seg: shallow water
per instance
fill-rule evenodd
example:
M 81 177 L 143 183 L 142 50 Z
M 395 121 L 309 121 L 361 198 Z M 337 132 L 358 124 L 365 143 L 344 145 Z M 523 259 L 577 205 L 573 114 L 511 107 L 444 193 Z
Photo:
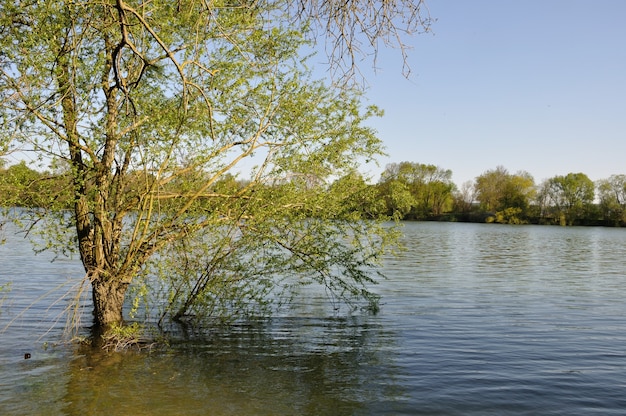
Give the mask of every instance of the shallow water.
M 4 233 L 9 242 L 0 248 L 0 283 L 14 281 L 0 314 L 0 331 L 12 322 L 0 335 L 0 414 L 31 415 L 123 415 L 259 415 L 296 414 L 301 415 L 422 414 L 426 415 L 623 414 L 626 404 L 626 305 L 624 301 L 626 230 L 620 229 L 437 223 L 407 223 L 404 228 L 407 250 L 401 257 L 385 259 L 385 271 L 389 278 L 375 289 L 384 297 L 379 315 L 337 315 L 322 296 L 307 296 L 296 309 L 284 312 L 268 322 L 250 323 L 172 344 L 170 350 L 147 353 L 107 354 L 54 343 L 61 337 L 64 320 L 57 320 L 70 300 L 49 305 L 82 276 L 81 265 L 65 258 L 50 264 L 50 257 L 32 255 L 26 240 Z

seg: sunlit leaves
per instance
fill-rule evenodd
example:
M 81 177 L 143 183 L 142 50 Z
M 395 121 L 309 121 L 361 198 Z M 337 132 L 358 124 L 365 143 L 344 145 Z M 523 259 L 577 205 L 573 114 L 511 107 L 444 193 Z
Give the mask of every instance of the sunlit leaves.
M 387 201 L 388 210 L 403 218 L 422 219 L 443 214 L 452 204 L 452 196 L 455 186 L 452 181 L 452 171 L 437 167 L 439 166 L 407 162 L 388 164 L 381 176 L 379 186 Z
M 600 204 L 606 218 L 611 220 L 616 224 L 626 221 L 626 175 L 612 175 L 607 179 L 600 180 L 597 184 L 598 196 Z
M 329 183 L 354 171 L 358 158 L 372 159 L 381 153 L 381 143 L 366 124 L 369 118 L 381 114 L 375 107 L 363 108 L 359 88 L 334 89 L 322 80 L 314 80 L 301 54 L 309 28 L 307 19 L 281 19 L 293 11 L 283 2 L 260 3 L 132 1 L 108 2 L 30 2 L 22 9 L 7 6 L 1 29 L 8 34 L 1 42 L 0 104 L 8 121 L 0 128 L 35 153 L 68 162 L 67 175 L 79 250 L 92 285 L 110 293 L 123 291 L 127 285 L 139 279 L 141 288 L 157 288 L 155 302 L 163 307 L 164 316 L 177 319 L 185 316 L 236 315 L 241 311 L 264 310 L 270 294 L 308 282 L 317 282 L 338 298 L 375 300 L 366 287 L 375 273 L 370 273 L 390 234 L 376 222 L 362 222 L 341 206 L 350 202 L 342 190 L 355 189 L 350 198 L 371 200 L 365 189 L 331 187 Z M 48 233 L 59 247 L 76 247 L 76 241 L 68 241 L 66 221 L 58 221 L 58 229 Z M 110 300 L 98 298 L 97 308 L 117 308 L 120 302 L 117 295 Z M 96 312 L 96 319 L 121 319 L 121 315 Z M 240 168 L 246 161 L 254 162 L 256 168 Z M 284 287 L 280 279 L 293 279 Z M 377 217 L 374 208 L 367 215 Z
M 520 208 L 520 217 L 523 218 L 527 213 L 531 201 L 533 201 L 535 196 L 535 186 L 533 177 L 529 174 L 523 171 L 513 174 L 509 173 L 504 167 L 499 166 L 495 169 L 487 171 L 477 177 L 475 186 L 476 198 L 484 209 L 489 212 L 505 211 L 509 208 Z
M 595 187 L 593 182 L 584 173 L 570 173 L 563 176 L 556 176 L 546 181 L 543 185 L 542 193 L 549 202 L 549 203 L 561 217 L 561 221 L 565 224 L 571 225 L 578 219 L 583 217 L 589 210 L 590 205 L 592 204 L 595 196 Z

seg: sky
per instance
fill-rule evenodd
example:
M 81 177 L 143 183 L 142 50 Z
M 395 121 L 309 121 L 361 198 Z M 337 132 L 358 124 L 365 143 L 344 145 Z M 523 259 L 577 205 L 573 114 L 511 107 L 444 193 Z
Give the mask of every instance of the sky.
M 407 80 L 403 74 L 399 50 L 382 50 L 379 56 L 376 73 L 370 72 L 371 62 L 362 63 L 369 88 L 366 99 L 384 109 L 385 116 L 370 123 L 384 142 L 388 155 L 379 159 L 380 166 L 363 167 L 376 182 L 386 164 L 405 161 L 436 165 L 453 172 L 452 180 L 457 186 L 501 165 L 511 173 L 526 171 L 533 176 L 537 184 L 556 175 L 581 172 L 593 180 L 605 179 L 614 174 L 626 174 L 626 16 L 626 0 L 583 1 L 579 0 L 427 0 L 431 17 L 437 20 L 432 26 L 433 34 L 422 34 L 409 38 L 411 75 Z

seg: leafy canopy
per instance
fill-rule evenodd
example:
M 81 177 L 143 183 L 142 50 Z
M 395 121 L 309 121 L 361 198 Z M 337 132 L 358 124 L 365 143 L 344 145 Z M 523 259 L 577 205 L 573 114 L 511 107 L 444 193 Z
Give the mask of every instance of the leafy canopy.
M 232 315 L 266 309 L 269 301 L 299 285 L 316 282 L 340 299 L 366 299 L 373 305 L 377 298 L 366 286 L 375 280 L 374 266 L 394 233 L 376 221 L 359 221 L 343 208 L 347 196 L 331 181 L 354 173 L 358 158 L 371 159 L 382 152 L 381 144 L 366 121 L 382 113 L 375 107 L 362 107 L 362 91 L 354 84 L 338 89 L 323 81 L 314 79 L 301 52 L 310 47 L 311 24 L 332 16 L 284 2 L 121 1 L 88 1 L 4 2 L 0 19 L 0 98 L 1 135 L 19 147 L 67 168 L 67 190 L 72 196 L 72 212 L 52 209 L 39 219 L 48 249 L 78 251 L 92 287 L 96 322 L 106 324 L 121 321 L 121 307 L 129 284 L 161 307 L 161 317 Z M 364 184 L 355 194 L 370 192 Z M 237 179 L 243 169 L 250 178 Z

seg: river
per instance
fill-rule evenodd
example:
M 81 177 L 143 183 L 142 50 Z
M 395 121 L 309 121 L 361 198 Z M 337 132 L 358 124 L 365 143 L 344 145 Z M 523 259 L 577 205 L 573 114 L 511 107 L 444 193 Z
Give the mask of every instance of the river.
M 308 296 L 270 321 L 241 323 L 227 330 L 217 329 L 153 352 L 104 353 L 59 343 L 65 322 L 63 311 L 71 300 L 56 301 L 83 275 L 77 260 L 60 258 L 52 263 L 49 255 L 34 256 L 26 239 L 3 230 L 7 243 L 0 247 L 0 285 L 12 280 L 12 287 L 0 308 L 0 415 L 497 415 L 594 415 L 623 414 L 626 410 L 626 255 L 626 229 L 415 222 L 404 224 L 405 253 L 385 259 L 384 268 L 388 279 L 376 287 L 383 300 L 378 315 L 335 313 L 323 296 Z

